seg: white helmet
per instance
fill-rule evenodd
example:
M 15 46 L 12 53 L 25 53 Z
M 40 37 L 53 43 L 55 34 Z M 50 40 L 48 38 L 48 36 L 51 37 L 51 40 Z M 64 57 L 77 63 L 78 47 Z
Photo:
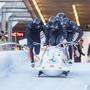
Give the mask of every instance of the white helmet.
M 55 22 L 56 21 L 56 17 L 54 16 L 52 16 L 49 18 L 49 22 Z
M 33 21 L 34 24 L 38 25 L 42 22 L 37 18 L 35 18 Z
M 61 18 L 65 17 L 65 14 L 62 12 L 60 12 L 55 16 Z

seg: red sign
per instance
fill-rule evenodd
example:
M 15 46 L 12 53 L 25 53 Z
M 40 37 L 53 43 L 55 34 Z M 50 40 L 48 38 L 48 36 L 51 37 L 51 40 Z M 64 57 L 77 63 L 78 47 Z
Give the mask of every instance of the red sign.
M 15 36 L 23 37 L 24 36 L 22 32 L 16 32 L 12 33 L 12 36 L 17 37 Z

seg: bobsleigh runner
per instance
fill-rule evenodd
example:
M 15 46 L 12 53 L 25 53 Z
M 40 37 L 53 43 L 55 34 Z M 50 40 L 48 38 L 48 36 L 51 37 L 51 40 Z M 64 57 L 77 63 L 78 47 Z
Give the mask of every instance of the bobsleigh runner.
M 68 49 L 68 44 L 71 44 L 69 43 L 67 44 L 60 44 L 56 46 L 47 46 L 43 52 L 41 56 L 40 61 L 38 66 L 34 66 L 36 67 L 33 69 L 38 70 L 39 74 L 38 72 L 38 76 L 44 76 L 42 75 L 49 76 L 65 76 L 65 77 L 69 74 L 70 70 L 70 66 L 68 62 L 68 54 L 67 47 Z M 34 56 L 38 58 L 40 57 Z

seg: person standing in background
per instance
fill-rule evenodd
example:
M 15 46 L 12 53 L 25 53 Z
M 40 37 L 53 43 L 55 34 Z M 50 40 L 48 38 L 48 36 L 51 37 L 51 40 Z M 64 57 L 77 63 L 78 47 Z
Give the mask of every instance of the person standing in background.
M 75 62 L 81 62 L 81 55 L 85 56 L 86 55 L 82 52 L 83 44 L 83 39 L 79 39 L 81 40 L 78 42 L 78 45 L 76 45 L 76 50 L 78 51 L 79 55 L 77 55 L 79 56 L 75 55 L 75 60 L 74 58 Z M 76 54 L 76 53 L 75 52 L 75 54 Z
M 0 43 L 5 43 L 6 41 L 6 37 L 4 31 L 1 31 L 0 34 Z

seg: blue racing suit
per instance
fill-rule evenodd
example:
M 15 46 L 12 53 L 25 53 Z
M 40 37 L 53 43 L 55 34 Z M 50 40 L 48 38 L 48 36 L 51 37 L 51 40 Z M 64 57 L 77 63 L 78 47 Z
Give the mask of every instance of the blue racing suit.
M 45 35 L 46 39 L 46 43 L 48 43 L 48 42 L 47 38 L 48 40 L 47 35 L 47 30 L 46 25 L 45 27 L 42 23 L 38 25 L 36 25 L 32 22 L 34 21 L 29 21 L 31 22 L 28 22 L 25 33 L 26 33 L 27 43 L 27 45 L 30 49 L 30 54 L 32 64 L 34 61 L 34 57 L 33 50 L 34 48 L 35 54 L 39 54 L 40 50 L 40 44 L 34 45 L 34 42 L 39 43 L 41 43 L 40 32 L 43 31 Z
M 67 32 L 67 38 L 66 38 L 68 42 L 72 42 L 72 41 L 76 42 L 81 39 L 81 38 L 83 34 L 83 32 L 81 28 L 73 22 L 67 18 L 63 18 L 63 28 L 64 26 Z M 69 59 L 72 59 L 72 51 L 73 53 L 72 49 L 73 51 L 73 46 L 71 45 L 70 44 L 68 50 L 69 48 Z
M 48 38 L 49 41 L 49 44 L 53 46 L 57 45 L 65 39 L 66 39 L 67 35 L 66 29 L 65 31 L 64 28 L 59 24 L 60 23 L 56 21 L 55 23 L 58 25 L 54 26 L 53 24 L 53 29 L 49 21 L 47 24 L 48 26 L 49 31 L 48 29 L 49 36 L 49 40 Z M 57 27 L 59 28 L 54 28 Z

